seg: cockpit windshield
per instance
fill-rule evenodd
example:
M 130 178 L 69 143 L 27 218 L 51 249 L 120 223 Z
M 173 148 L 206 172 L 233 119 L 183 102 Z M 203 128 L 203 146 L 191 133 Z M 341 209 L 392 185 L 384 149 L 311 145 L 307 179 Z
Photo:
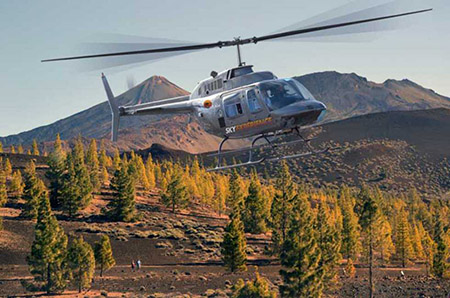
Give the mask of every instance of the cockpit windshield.
M 275 81 L 263 82 L 259 84 L 259 88 L 263 99 L 266 104 L 271 111 L 284 107 L 296 102 L 301 101 L 305 99 L 298 87 L 293 81 L 288 79 L 289 80 L 279 80 Z

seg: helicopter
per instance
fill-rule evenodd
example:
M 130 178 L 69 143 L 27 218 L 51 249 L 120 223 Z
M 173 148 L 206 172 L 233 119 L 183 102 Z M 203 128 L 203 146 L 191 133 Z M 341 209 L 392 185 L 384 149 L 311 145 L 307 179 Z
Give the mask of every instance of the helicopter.
M 252 65 L 246 65 L 241 58 L 241 46 L 291 36 L 379 21 L 432 11 L 431 8 L 383 16 L 287 31 L 256 37 L 242 39 L 238 37 L 228 41 L 132 51 L 127 51 L 41 60 L 42 62 L 59 61 L 105 57 L 189 51 L 194 50 L 236 46 L 238 66 L 220 72 L 212 71 L 209 77 L 201 81 L 189 95 L 165 99 L 147 103 L 127 106 L 119 106 L 105 76 L 102 72 L 102 80 L 111 110 L 112 116 L 111 138 L 113 142 L 117 141 L 121 117 L 149 115 L 192 114 L 207 132 L 221 138 L 217 153 L 209 155 L 217 157 L 217 164 L 207 171 L 216 171 L 234 168 L 309 156 L 328 152 L 329 148 L 315 150 L 310 144 L 311 139 L 305 138 L 301 133 L 301 129 L 312 126 L 322 119 L 327 109 L 325 104 L 315 99 L 305 86 L 293 78 L 279 78 L 270 71 L 254 71 Z M 267 148 L 275 149 L 292 145 L 297 143 L 305 145 L 307 150 L 289 155 L 275 155 L 255 158 L 255 150 Z M 245 139 L 252 138 L 251 146 L 237 149 L 224 151 L 223 146 L 229 139 Z M 225 166 L 223 159 L 227 154 L 248 153 L 248 161 Z M 283 142 L 276 141 L 285 136 L 295 136 L 294 140 Z M 263 144 L 256 145 L 259 140 L 264 140 Z

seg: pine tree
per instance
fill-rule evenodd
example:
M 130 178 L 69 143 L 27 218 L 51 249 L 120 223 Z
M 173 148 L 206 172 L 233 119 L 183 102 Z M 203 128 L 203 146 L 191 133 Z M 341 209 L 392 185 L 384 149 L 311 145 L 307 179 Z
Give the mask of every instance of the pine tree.
M 372 195 L 366 187 L 362 187 L 358 196 L 358 204 L 357 208 L 360 215 L 359 219 L 359 223 L 362 229 L 365 242 L 367 246 L 369 267 L 369 281 L 370 285 L 369 290 L 369 296 L 372 298 L 374 295 L 373 266 L 373 258 L 374 242 L 377 237 L 376 233 L 377 229 L 377 226 L 380 222 L 380 210 L 378 204 Z
M 40 154 L 38 147 L 38 145 L 36 139 L 33 139 L 32 148 L 32 154 L 35 155 L 39 156 Z
M 106 235 L 102 235 L 101 240 L 95 243 L 94 250 L 95 258 L 97 266 L 100 266 L 100 277 L 104 276 L 103 275 L 103 272 L 109 269 L 115 265 L 115 261 L 113 257 L 112 250 L 109 237 Z
M 114 155 L 112 163 L 113 172 L 114 172 L 119 169 L 122 161 L 121 160 L 120 153 L 118 149 L 116 148 L 114 152 Z
M 395 240 L 396 254 L 397 258 L 401 260 L 402 267 L 406 267 L 406 263 L 412 258 L 413 254 L 413 248 L 411 243 L 410 232 L 407 213 L 403 210 L 398 214 L 397 223 L 395 236 Z
M 147 173 L 144 163 L 141 157 L 137 155 L 136 154 L 133 160 L 136 168 L 137 178 L 137 180 L 141 187 L 148 191 L 149 189 L 150 191 L 150 184 L 148 180 Z
M 319 270 L 322 270 L 324 275 L 324 285 L 330 285 L 336 277 L 341 257 L 340 251 L 341 243 L 339 232 L 336 227 L 331 225 L 330 220 L 329 211 L 325 203 L 321 201 L 318 207 L 315 228 L 317 235 L 317 240 L 318 246 L 321 252 L 321 257 L 319 263 Z
M 11 180 L 10 187 L 10 191 L 12 195 L 16 200 L 21 198 L 23 194 L 24 188 L 24 184 L 22 178 L 21 172 L 19 170 L 15 170 L 13 174 Z
M 110 185 L 111 188 L 114 192 L 114 197 L 112 201 L 108 204 L 106 210 L 103 212 L 112 219 L 115 220 L 128 222 L 134 220 L 136 216 L 135 203 L 135 187 L 132 179 L 128 173 L 128 169 L 126 165 L 123 160 L 120 166 L 115 172 L 111 180 Z
M 12 175 L 12 166 L 10 161 L 9 158 L 6 158 L 4 166 L 4 173 L 7 179 L 9 177 Z
M 86 155 L 85 161 L 89 173 L 91 185 L 92 185 L 94 191 L 98 191 L 100 189 L 101 183 L 100 185 L 99 170 L 99 162 L 98 158 L 97 145 L 95 139 L 91 139 Z
M 58 207 L 61 205 L 60 198 L 60 194 L 63 184 L 63 176 L 65 169 L 65 154 L 62 148 L 61 140 L 59 134 L 57 134 L 56 139 L 53 145 L 53 150 L 49 155 L 47 163 L 49 168 L 45 175 L 50 182 L 50 202 L 53 207 Z
M 200 169 L 196 171 L 189 167 L 189 164 L 186 164 L 185 170 L 184 177 L 185 184 L 190 197 L 195 198 L 200 198 L 201 196 L 200 189 L 203 182 L 199 180 L 203 178 L 204 177 L 201 177 L 199 173 Z M 196 168 L 195 165 L 194 168 Z M 194 162 L 196 161 L 195 159 Z
M 244 227 L 240 218 L 240 212 L 230 214 L 231 221 L 225 229 L 225 233 L 221 247 L 222 261 L 223 259 L 224 264 L 231 272 L 242 271 L 246 271 L 246 263 L 247 259 L 246 250 L 246 241 L 244 231 Z
M 449 267 L 447 260 L 449 256 L 448 247 L 444 238 L 444 234 L 443 223 L 439 213 L 436 212 L 434 219 L 434 233 L 433 237 L 436 244 L 436 248 L 435 253 L 433 257 L 432 270 L 433 274 L 437 277 L 442 278 L 446 276 L 446 273 Z
M 193 161 L 192 163 L 191 170 L 191 174 L 194 179 L 195 180 L 199 180 L 201 175 L 201 171 L 199 163 L 197 156 L 195 156 Z
M 227 199 L 227 206 L 230 207 L 233 213 L 239 212 L 239 213 L 241 217 L 245 207 L 243 190 L 241 178 L 236 170 L 233 170 L 230 178 L 229 187 L 229 191 Z
M 18 152 L 19 154 L 23 154 L 24 152 L 24 150 L 22 144 L 19 144 L 18 148 Z
M 93 189 L 90 178 L 89 173 L 84 161 L 84 156 L 83 145 L 80 137 L 76 143 L 74 148 L 71 153 L 67 155 L 66 162 L 66 166 L 67 170 L 63 177 L 62 190 L 61 188 L 62 207 L 63 211 L 71 217 L 75 216 L 80 210 L 88 206 L 92 198 L 92 193 Z
M 257 234 L 266 232 L 266 223 L 267 217 L 265 205 L 266 201 L 262 194 L 261 188 L 261 184 L 257 175 L 256 171 L 253 171 L 251 175 L 251 179 L 249 187 L 249 193 L 245 200 L 245 208 L 243 212 L 243 220 L 245 231 L 253 234 Z
M 426 270 L 426 275 L 429 276 L 433 262 L 435 247 L 436 246 L 429 233 L 422 228 L 421 235 L 423 249 L 424 249 L 425 260 Z
M 86 242 L 84 240 L 82 236 L 78 237 L 80 238 L 75 238 L 70 246 L 68 250 L 67 256 L 67 260 L 68 266 L 71 270 L 72 280 L 76 285 L 80 294 L 83 289 L 89 288 L 94 274 L 95 266 L 95 262 L 94 253 L 92 247 Z
M 134 183 L 137 184 L 139 180 L 139 173 L 137 167 L 136 160 L 136 156 L 134 152 L 135 151 L 131 151 L 130 156 L 130 160 L 128 163 L 128 173 L 133 180 Z M 126 159 L 126 155 L 124 155 L 125 161 Z
M 104 166 L 102 166 L 100 173 L 100 180 L 102 185 L 106 185 L 108 183 L 109 179 L 109 174 L 107 168 Z
M 391 256 L 395 249 L 394 245 L 392 241 L 392 228 L 389 222 L 385 217 L 381 217 L 379 225 L 377 228 L 378 230 L 376 234 L 377 236 L 375 246 L 380 254 L 380 258 L 382 265 L 390 261 Z
M 254 280 L 248 281 L 245 283 L 243 279 L 239 279 L 237 283 L 234 287 L 232 298 L 276 298 L 276 294 L 274 291 L 270 291 L 269 284 L 266 279 L 261 277 L 256 270 L 256 276 Z
M 3 145 L 1 141 L 0 142 L 0 153 L 3 153 Z
M 279 287 L 279 291 L 282 297 L 320 297 L 323 289 L 323 271 L 319 270 L 319 263 L 321 259 L 321 253 L 316 240 L 314 228 L 314 217 L 309 203 L 306 197 L 299 196 L 293 209 L 293 212 L 290 218 L 289 228 L 285 242 L 284 242 L 280 256 L 281 263 L 284 268 L 279 271 L 284 283 Z
M 66 286 L 66 282 L 67 272 L 65 268 L 65 262 L 67 243 L 67 237 L 54 216 L 52 215 L 49 200 L 46 192 L 44 190 L 38 199 L 39 205 L 37 220 L 35 227 L 35 238 L 32 245 L 31 254 L 26 258 L 31 272 L 34 276 L 36 281 L 44 284 L 43 288 L 48 294 L 63 291 Z
M 424 251 L 422 244 L 421 238 L 417 224 L 414 222 L 411 229 L 411 239 L 412 247 L 414 252 L 413 254 L 416 260 L 422 260 L 425 258 Z
M 155 169 L 155 165 L 153 162 L 153 160 L 151 154 L 149 154 L 146 161 L 145 165 L 147 178 L 149 184 L 149 188 L 151 189 L 155 188 L 156 184 Z
M 105 147 L 104 140 L 101 140 L 100 148 L 100 152 L 98 158 L 100 168 L 104 167 L 106 168 L 111 167 L 112 163 L 112 162 L 111 158 L 107 155 Z
M 20 216 L 29 219 L 33 219 L 37 218 L 38 214 L 39 200 L 43 195 L 45 191 L 44 183 L 36 176 L 36 170 L 34 162 L 30 161 L 25 170 L 25 184 L 23 198 L 25 202 Z
M 6 177 L 5 172 L 2 167 L 1 164 L 1 159 L 0 162 L 0 207 L 3 207 L 6 203 L 8 198 L 6 182 Z
M 171 207 L 173 213 L 175 213 L 176 209 L 181 208 L 187 206 L 189 202 L 186 187 L 182 180 L 181 169 L 177 165 L 170 176 L 167 187 L 166 191 L 162 192 L 161 199 L 162 203 L 167 207 Z
M 351 259 L 355 259 L 358 252 L 359 230 L 357 218 L 353 210 L 353 207 L 350 200 L 346 200 L 346 201 L 342 203 L 342 241 L 341 252 L 347 259 L 347 260 Z
M 219 216 L 223 214 L 226 208 L 226 199 L 228 195 L 229 189 L 229 184 L 227 176 L 223 175 L 217 175 L 213 178 L 215 191 L 214 202 L 214 210 L 219 213 Z
M 14 146 L 12 144 L 10 147 L 10 152 L 11 154 L 15 154 L 16 152 L 16 150 Z
M 201 204 L 206 205 L 211 205 L 212 201 L 214 197 L 215 190 L 214 187 L 214 183 L 212 179 L 211 173 L 206 173 L 204 169 L 202 169 L 202 177 L 201 181 L 196 182 L 200 184 L 199 190 L 200 196 L 200 200 Z
M 271 209 L 271 216 L 272 238 L 274 252 L 279 252 L 286 238 L 287 232 L 289 228 L 288 224 L 290 215 L 291 214 L 295 196 L 295 187 L 287 163 L 282 161 L 281 165 L 275 185 L 277 191 L 272 202 Z
M 161 166 L 159 162 L 155 162 L 154 164 L 153 162 L 153 169 L 155 181 L 155 186 L 159 186 L 161 182 L 162 177 L 162 173 Z
M 80 189 L 77 183 L 77 177 L 71 156 L 68 156 L 66 161 L 67 167 L 67 171 L 64 175 L 61 189 L 59 194 L 61 198 L 60 203 L 61 208 L 65 214 L 66 214 L 70 217 L 74 217 L 83 207 L 83 198 L 80 193 Z
M 161 178 L 159 182 L 159 184 L 160 188 L 163 192 L 167 190 L 168 185 L 172 175 L 172 171 L 170 168 L 166 168 L 164 172 L 163 172 L 161 168 Z M 162 165 L 161 166 L 162 168 Z

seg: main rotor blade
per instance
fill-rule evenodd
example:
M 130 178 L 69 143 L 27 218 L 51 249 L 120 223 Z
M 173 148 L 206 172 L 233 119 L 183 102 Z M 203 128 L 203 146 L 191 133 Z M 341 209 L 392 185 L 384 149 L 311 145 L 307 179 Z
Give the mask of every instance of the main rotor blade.
M 267 40 L 302 34 L 326 30 L 336 28 L 349 26 L 377 21 L 394 18 L 406 16 L 416 14 L 427 12 L 432 10 L 432 8 L 426 9 L 397 14 L 386 16 L 373 18 L 341 23 L 321 26 L 314 27 L 301 29 L 297 30 L 282 32 L 253 38 L 254 43 L 261 41 L 265 41 Z
M 134 51 L 130 51 L 111 53 L 102 54 L 86 55 L 70 57 L 58 58 L 41 60 L 41 62 L 63 61 L 68 60 L 72 60 L 92 58 L 120 56 L 130 55 L 141 54 L 160 53 L 169 52 L 184 51 L 197 50 L 217 47 L 221 47 L 221 42 L 217 42 L 215 43 L 199 44 L 195 45 L 181 46 L 169 47 L 165 48 L 142 50 Z
M 126 51 L 102 54 L 86 55 L 70 57 L 49 59 L 42 60 L 41 62 L 61 61 L 93 58 L 118 56 L 133 55 L 170 52 L 174 52 L 189 51 L 219 47 L 219 48 L 223 47 L 241 45 L 285 37 L 290 36 L 299 35 L 312 32 L 322 31 L 330 29 L 349 26 L 395 18 L 432 11 L 431 7 L 430 9 L 426 9 L 414 11 L 391 15 L 354 21 L 340 23 L 313 27 L 289 31 L 271 34 L 258 37 L 254 37 L 245 39 L 237 39 L 229 41 L 220 41 L 212 43 L 199 44 L 152 49 L 148 49 L 135 51 Z
M 353 0 L 341 6 L 336 7 L 309 18 L 266 34 L 272 34 L 334 24 L 354 21 L 405 12 L 404 7 L 409 7 L 409 11 L 424 9 L 422 0 L 389 0 L 389 2 L 383 2 L 387 0 Z M 405 18 L 395 18 L 377 22 L 373 22 L 343 27 L 297 35 L 271 40 L 276 42 L 283 41 L 326 42 L 343 42 L 347 43 L 352 42 L 371 41 L 381 36 L 378 32 L 405 28 L 418 23 L 414 18 L 403 17 Z

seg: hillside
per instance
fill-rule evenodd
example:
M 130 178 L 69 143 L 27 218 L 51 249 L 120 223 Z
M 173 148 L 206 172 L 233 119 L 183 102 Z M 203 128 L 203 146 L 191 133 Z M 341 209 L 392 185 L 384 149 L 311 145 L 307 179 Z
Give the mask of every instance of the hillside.
M 439 107 L 450 107 L 450 100 L 418 85 L 407 80 L 398 81 L 388 80 L 381 84 L 377 84 L 355 74 L 342 74 L 335 72 L 322 72 L 296 77 L 301 82 L 320 100 L 326 103 L 329 110 L 324 121 L 338 120 L 364 114 L 396 110 L 406 110 L 429 109 Z M 181 116 L 169 117 L 142 116 L 130 118 L 125 117 L 121 121 L 120 139 L 117 145 L 121 150 L 142 149 L 150 147 L 153 143 L 158 143 L 168 147 L 195 153 L 213 150 L 218 147 L 219 138 L 207 134 L 195 120 L 188 124 L 188 117 Z M 49 125 L 36 128 L 26 132 L 1 138 L 0 141 L 7 146 L 13 144 L 22 144 L 29 145 L 34 138 L 41 142 L 42 149 L 47 150 L 48 143 L 54 139 L 58 132 L 63 140 L 71 140 L 80 134 L 84 137 L 108 140 L 110 135 L 110 111 L 107 102 L 102 103 Z M 189 93 L 161 76 L 153 76 L 130 90 L 118 96 L 119 104 L 134 104 L 159 100 L 166 98 L 188 94 Z M 242 145 L 246 141 L 231 143 L 231 147 Z M 107 148 L 112 150 L 113 146 L 110 142 L 106 141 Z
M 421 154 L 425 154 L 434 159 L 450 158 L 450 109 L 440 108 L 436 109 L 413 111 L 398 111 L 369 114 L 330 123 L 324 124 L 321 132 L 318 136 L 318 141 L 324 142 L 333 140 L 340 143 L 349 142 L 365 139 L 379 139 L 402 140 L 415 147 Z
M 412 185 L 425 194 L 431 195 L 450 194 L 450 128 L 450 109 L 430 109 L 432 110 L 386 112 L 370 114 L 325 124 L 309 131 L 310 135 L 316 137 L 311 144 L 317 148 L 336 148 L 329 153 L 306 158 L 289 160 L 290 167 L 299 182 L 304 182 L 319 187 L 325 185 L 332 185 L 337 186 L 344 184 L 355 186 L 359 186 L 364 183 L 378 186 L 383 189 L 398 192 L 403 191 Z M 266 163 L 259 167 L 261 173 L 266 170 L 271 176 L 276 172 L 278 163 Z M 284 149 L 284 154 L 294 154 L 294 149 Z M 213 160 L 203 155 L 205 162 L 209 164 Z M 247 157 L 243 154 L 237 158 L 245 162 Z M 301 146 L 296 146 L 295 150 L 301 150 Z M 270 154 L 276 154 L 282 151 L 278 150 Z M 233 162 L 228 158 L 228 163 Z

